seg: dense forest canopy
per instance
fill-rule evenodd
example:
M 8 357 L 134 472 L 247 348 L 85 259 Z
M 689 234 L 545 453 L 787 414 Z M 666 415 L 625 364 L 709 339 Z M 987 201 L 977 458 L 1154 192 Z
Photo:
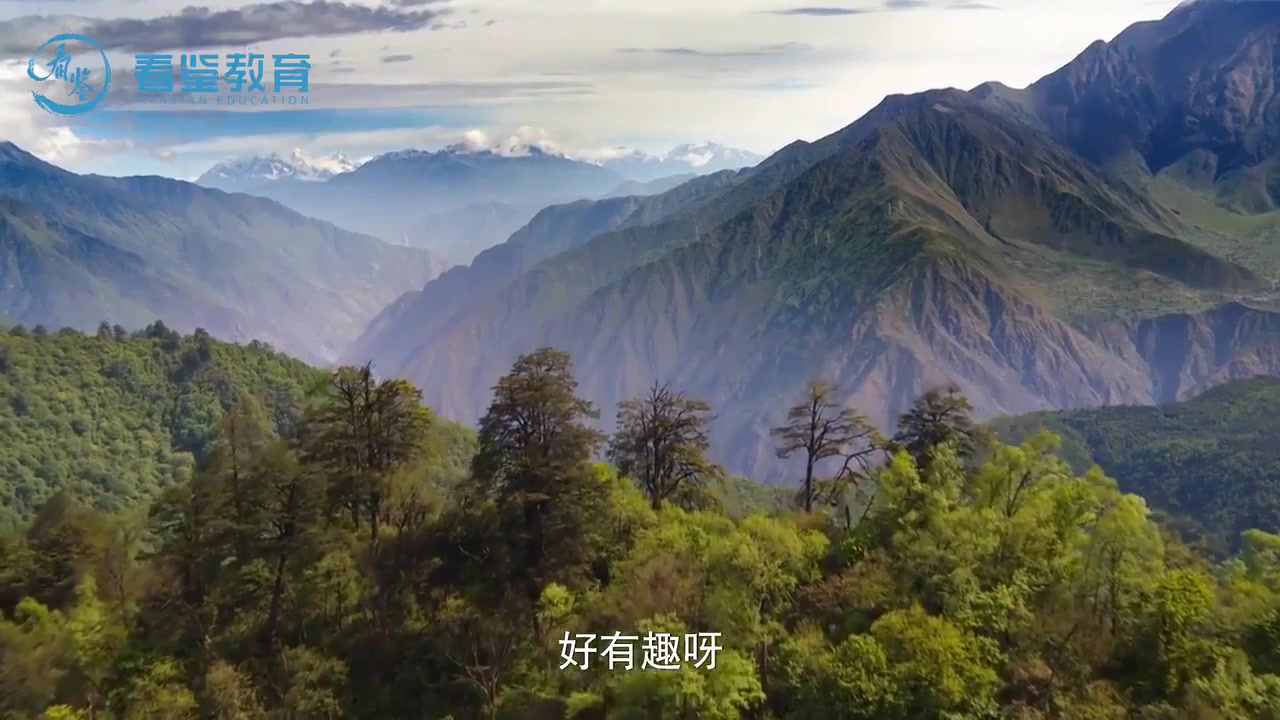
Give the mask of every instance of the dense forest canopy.
M 1280 378 L 1258 377 L 1217 386 L 1190 400 L 1162 406 L 1128 406 L 1038 413 L 993 421 L 994 430 L 1007 442 L 1019 443 L 1044 428 L 1063 438 L 1063 454 L 1077 472 L 1084 472 L 1094 461 L 1124 489 L 1144 497 L 1152 506 L 1203 525 L 1221 543 L 1229 544 L 1249 528 L 1280 529 L 1280 442 Z
M 212 345 L 218 357 L 257 365 L 258 373 L 232 372 L 243 391 L 217 393 L 202 443 L 192 446 L 189 476 L 162 478 L 145 516 L 64 484 L 0 548 L 0 715 L 17 720 L 374 719 L 844 720 L 1017 718 L 1196 720 L 1280 718 L 1280 536 L 1249 529 L 1232 559 L 1211 561 L 1156 523 L 1141 497 L 1123 493 L 1100 469 L 1073 470 L 1056 436 L 1040 431 L 1011 446 L 973 423 L 964 397 L 944 389 L 926 392 L 887 437 L 821 381 L 806 388 L 774 433 L 779 453 L 803 459 L 805 470 L 782 499 L 725 474 L 707 458 L 710 406 L 661 385 L 623 405 L 609 438 L 596 429 L 599 410 L 577 396 L 570 357 L 549 347 L 523 356 L 497 384 L 476 435 L 445 432 L 412 385 L 356 367 L 335 369 L 281 411 L 260 389 L 290 376 L 270 353 Z M 716 633 L 720 645 L 714 669 L 683 663 L 675 670 L 563 667 L 564 637 Z M 42 343 L 121 343 L 123 352 L 173 370 L 197 338 L 159 338 L 127 337 L 5 341 L 6 353 L 31 360 Z
M 241 345 L 217 341 L 202 331 L 183 337 L 158 321 L 137 333 L 103 323 L 95 335 L 15 326 L 0 334 L 0 449 L 0 529 L 31 520 L 36 510 L 55 494 L 65 490 L 83 504 L 106 511 L 143 507 L 163 489 L 187 482 L 198 463 L 202 462 L 228 408 L 243 394 L 253 395 L 263 406 L 275 434 L 293 435 L 305 398 L 326 379 L 325 374 L 257 342 Z M 459 471 L 469 456 L 467 430 L 451 423 L 438 423 L 439 442 L 458 446 L 449 455 Z

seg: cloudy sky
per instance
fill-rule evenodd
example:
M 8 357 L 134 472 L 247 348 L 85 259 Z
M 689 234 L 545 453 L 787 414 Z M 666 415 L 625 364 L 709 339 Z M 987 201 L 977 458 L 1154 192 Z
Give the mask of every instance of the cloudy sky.
M 620 145 L 659 152 L 679 143 L 712 140 L 766 154 L 797 138 L 814 139 L 846 125 L 889 94 L 949 86 L 968 88 L 990 79 L 1021 87 L 1069 60 L 1094 39 L 1110 39 L 1131 22 L 1162 17 L 1177 0 L 758 0 L 285 0 L 267 3 L 215 0 L 194 8 L 185 0 L 0 0 L 0 136 L 70 169 L 111 174 L 151 173 L 190 178 L 225 157 L 300 148 L 314 154 L 342 151 L 356 157 L 409 147 L 429 149 L 456 141 L 468 131 L 498 140 L 516 135 L 550 141 L 566 150 L 589 156 Z M 135 52 L 308 53 L 313 64 L 309 105 L 290 109 L 197 109 L 138 105 L 132 70 Z M 52 115 L 33 103 L 26 61 L 50 35 L 83 32 L 106 49 L 113 69 L 112 92 L 95 111 L 70 118 Z

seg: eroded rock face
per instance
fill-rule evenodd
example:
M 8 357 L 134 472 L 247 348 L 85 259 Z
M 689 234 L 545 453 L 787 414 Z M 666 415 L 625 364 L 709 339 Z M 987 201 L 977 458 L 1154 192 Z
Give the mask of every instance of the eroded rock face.
M 1211 386 L 1231 380 L 1262 375 L 1280 375 L 1280 313 L 1256 309 L 1232 301 L 1199 313 L 1172 313 L 1152 318 L 1124 323 L 1114 323 L 1097 331 L 1098 342 L 1111 353 L 1147 377 L 1150 384 L 1150 399 L 1143 401 L 1135 398 L 1132 402 L 1165 403 L 1188 398 Z
M 1207 1 L 1179 7 L 1161 21 L 1136 24 L 1109 42 L 1096 41 L 1069 64 L 1032 85 L 1025 99 L 1047 127 L 1074 150 L 1092 161 L 1107 162 L 1135 149 L 1155 174 L 1200 149 L 1213 157 L 1216 178 L 1262 163 L 1280 148 L 1280 103 L 1276 102 L 1277 47 L 1280 42 L 1280 3 Z

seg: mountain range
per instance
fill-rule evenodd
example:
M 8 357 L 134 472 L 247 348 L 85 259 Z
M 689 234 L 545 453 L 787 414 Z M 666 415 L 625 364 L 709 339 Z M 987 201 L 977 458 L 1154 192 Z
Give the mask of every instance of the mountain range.
M 613 171 L 630 182 L 644 184 L 656 180 L 749 167 L 765 158 L 752 152 L 708 141 L 703 143 L 680 145 L 665 153 L 657 154 L 622 147 L 616 148 L 600 159 L 566 153 L 549 144 L 527 143 L 497 147 L 481 147 L 460 143 L 446 147 L 441 152 L 456 154 L 491 152 L 496 155 L 512 157 L 526 156 L 534 152 L 597 164 Z M 285 156 L 278 153 L 231 158 L 217 163 L 195 180 L 199 184 L 229 191 L 248 192 L 247 188 L 275 181 L 301 180 L 306 181 L 325 180 L 335 175 L 352 171 L 371 158 L 352 160 L 341 152 L 315 156 L 295 148 Z
M 10 143 L 0 143 L 0 312 L 9 322 L 91 330 L 104 320 L 135 330 L 159 318 L 183 331 L 200 327 L 225 340 L 262 340 L 312 363 L 332 361 L 373 315 L 402 292 L 419 287 L 444 269 L 443 261 L 424 250 L 394 246 L 308 218 L 268 200 L 159 177 L 114 178 L 71 173 L 36 158 Z
M 701 177 L 659 195 L 584 201 L 545 209 L 511 239 L 394 302 L 345 356 L 422 385 L 427 403 L 464 422 L 477 418 L 492 382 L 522 353 L 549 344 L 573 353 L 581 392 L 605 410 L 657 379 L 712 402 L 718 413 L 712 440 L 730 470 L 764 478 L 780 471 L 767 434 L 808 380 L 822 377 L 839 385 L 842 397 L 885 426 L 927 385 L 955 382 L 983 415 L 1102 405 L 1169 403 L 1231 378 L 1280 373 L 1280 306 L 1276 299 L 1277 161 L 1280 3 L 1200 2 L 1179 7 L 1161 20 L 1133 25 L 1110 42 L 1095 42 L 1064 67 L 1022 90 L 990 82 L 968 91 L 949 89 L 890 96 L 856 122 L 816 142 L 796 141 L 750 169 Z
M 278 154 L 225 161 L 214 166 L 196 181 L 204 186 L 272 198 L 298 211 L 354 231 L 370 234 L 392 243 L 427 248 L 455 263 L 467 263 L 480 251 L 505 240 L 544 207 L 554 203 L 619 194 L 650 194 L 677 184 L 672 178 L 747 166 L 761 159 L 754 154 L 714 143 L 682 145 L 660 156 L 618 148 L 606 160 L 579 159 L 548 144 L 509 142 L 493 148 L 461 143 L 435 151 L 407 150 L 387 153 L 362 162 L 353 162 L 340 154 L 314 159 L 295 149 L 287 158 Z

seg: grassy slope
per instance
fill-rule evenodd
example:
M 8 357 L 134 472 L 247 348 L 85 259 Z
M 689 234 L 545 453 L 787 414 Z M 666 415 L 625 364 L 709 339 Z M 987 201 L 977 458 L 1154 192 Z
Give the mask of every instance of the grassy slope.
M 1195 188 L 1163 174 L 1155 179 L 1151 186 L 1153 195 L 1168 206 L 1177 209 L 1180 215 L 1193 230 L 1189 237 L 1193 242 L 1211 252 L 1229 260 L 1254 269 L 1270 285 L 1266 292 L 1259 294 L 1255 301 L 1271 307 L 1280 307 L 1276 299 L 1275 287 L 1280 278 L 1280 209 L 1246 215 L 1223 206 L 1223 199 L 1216 194 Z

